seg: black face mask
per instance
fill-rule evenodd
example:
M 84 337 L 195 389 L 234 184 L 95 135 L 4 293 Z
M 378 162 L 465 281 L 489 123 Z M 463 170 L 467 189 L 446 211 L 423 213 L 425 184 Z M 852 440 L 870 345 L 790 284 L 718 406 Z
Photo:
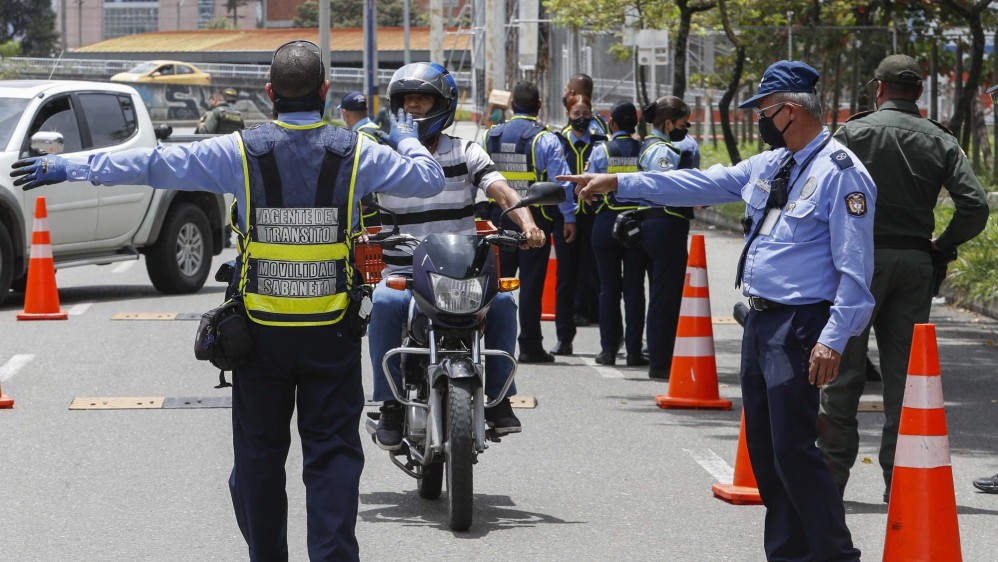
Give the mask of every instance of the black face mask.
M 674 128 L 668 134 L 670 141 L 675 142 L 679 142 L 685 139 L 688 133 L 688 129 L 684 129 Z
M 786 147 L 786 142 L 784 137 L 784 133 L 792 123 L 792 121 L 788 122 L 786 126 L 781 130 L 776 127 L 773 120 L 783 109 L 786 106 L 784 105 L 772 115 L 768 117 L 760 116 L 758 126 L 761 139 L 767 144 L 773 148 L 781 148 Z
M 586 132 L 590 123 L 592 118 L 582 117 L 577 118 L 568 120 L 572 129 L 577 132 L 582 133 Z

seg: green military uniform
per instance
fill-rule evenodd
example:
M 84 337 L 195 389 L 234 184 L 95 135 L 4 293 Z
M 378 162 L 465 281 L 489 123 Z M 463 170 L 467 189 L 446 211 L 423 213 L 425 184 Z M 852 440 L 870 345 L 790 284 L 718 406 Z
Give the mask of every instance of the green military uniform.
M 220 104 L 206 112 L 196 130 L 196 134 L 210 134 L 214 133 L 223 134 L 231 133 L 245 128 L 245 124 L 243 120 L 240 112 L 232 108 L 227 104 Z
M 895 99 L 884 102 L 878 110 L 854 116 L 833 135 L 862 160 L 877 186 L 877 205 L 874 226 L 874 276 L 870 287 L 876 303 L 871 322 L 877 338 L 884 389 L 884 423 L 879 459 L 889 491 L 914 324 L 928 322 L 933 289 L 933 252 L 947 253 L 978 234 L 985 226 L 989 213 L 985 194 L 956 138 L 945 127 L 921 116 L 915 102 Z M 865 365 L 870 327 L 860 336 L 851 339 L 843 352 L 839 376 L 822 390 L 818 443 L 840 489 L 844 490 L 859 447 L 856 413 L 865 382 Z M 957 209 L 951 221 L 932 249 L 931 240 L 935 224 L 933 209 L 942 186 L 946 186 Z

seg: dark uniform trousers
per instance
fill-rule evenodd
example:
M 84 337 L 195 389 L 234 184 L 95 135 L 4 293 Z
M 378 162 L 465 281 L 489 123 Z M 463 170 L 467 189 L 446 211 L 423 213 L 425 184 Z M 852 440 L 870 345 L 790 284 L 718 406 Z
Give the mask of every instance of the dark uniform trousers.
M 520 330 L 518 340 L 521 353 L 543 353 L 543 338 L 540 325 L 541 303 L 551 248 L 546 244 L 540 248 L 522 249 L 514 251 L 501 251 L 500 256 L 500 274 L 504 277 L 515 277 L 519 268 L 520 276 L 520 283 L 518 307 Z M 546 206 L 542 208 L 533 205 L 530 210 L 536 226 L 544 232 L 546 239 L 550 239 L 555 222 L 549 217 L 560 217 L 561 213 L 557 206 Z M 496 204 L 492 204 L 491 221 L 499 228 L 520 232 L 519 226 L 507 216 L 499 227 L 501 208 Z
M 592 241 L 592 235 L 596 213 L 596 204 L 580 203 L 585 206 L 585 212 L 580 212 L 576 217 L 576 242 L 579 246 L 579 275 L 576 289 L 574 307 L 575 315 L 580 315 L 591 323 L 598 323 L 600 310 L 599 305 L 600 283 Z
M 647 333 L 650 368 L 669 370 L 672 359 L 682 299 L 688 255 L 687 241 L 690 225 L 690 220 L 666 214 L 662 211 L 662 217 L 641 220 L 641 244 L 647 257 L 647 267 L 649 278 L 649 295 L 647 319 Z
M 555 316 L 556 332 L 558 341 L 571 344 L 577 332 L 574 318 L 576 313 L 576 294 L 580 283 L 582 257 L 581 222 L 582 214 L 576 216 L 576 238 L 569 244 L 564 238 L 564 218 L 559 212 L 554 218 L 553 230 L 554 246 L 557 262 L 556 303 Z
M 870 289 L 876 302 L 871 322 L 876 334 L 883 380 L 884 420 L 879 459 L 887 488 L 890 486 L 914 325 L 928 321 L 931 307 L 933 266 L 930 255 L 923 251 L 911 249 L 875 249 L 873 278 Z M 843 352 L 839 376 L 822 390 L 818 441 L 837 484 L 844 490 L 858 453 L 859 437 L 857 426 L 858 405 L 865 386 L 866 360 L 870 331 L 869 326 L 861 335 L 850 339 Z
M 291 442 L 290 425 L 296 404 L 303 454 L 303 480 L 306 490 L 308 553 L 311 561 L 350 561 L 359 559 L 355 528 L 358 506 L 358 487 L 364 459 L 358 428 L 365 401 L 362 387 L 360 340 L 344 326 L 274 327 L 253 324 L 255 349 L 248 363 L 233 373 L 233 424 L 234 468 L 228 481 L 238 525 L 249 546 L 250 561 L 287 561 L 287 501 L 285 466 Z
M 818 304 L 794 306 L 760 312 L 752 310 L 746 321 L 742 350 L 741 377 L 747 446 L 760 493 L 766 508 L 764 543 L 767 560 L 791 562 L 858 561 L 861 552 L 853 546 L 850 533 L 845 523 L 844 507 L 835 484 L 819 450 L 815 445 L 819 390 L 808 382 L 810 353 L 829 318 L 829 303 Z
M 641 247 L 624 248 L 612 236 L 613 227 L 619 211 L 604 209 L 595 216 L 592 243 L 600 281 L 599 303 L 601 351 L 615 354 L 623 336 L 628 356 L 641 354 L 645 317 L 645 293 L 644 289 L 645 253 Z M 622 295 L 624 303 L 624 321 L 622 321 L 620 304 Z

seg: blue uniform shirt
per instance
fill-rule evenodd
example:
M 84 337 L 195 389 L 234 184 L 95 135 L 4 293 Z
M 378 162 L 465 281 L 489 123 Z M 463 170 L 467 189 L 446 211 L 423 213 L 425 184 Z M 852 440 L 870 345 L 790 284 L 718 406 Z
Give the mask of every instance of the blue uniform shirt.
M 671 148 L 666 144 L 657 144 L 650 147 L 641 154 L 639 161 L 639 166 L 644 170 L 656 172 L 674 170 L 678 168 L 681 154 Z M 679 149 L 677 145 L 668 140 L 668 136 L 657 129 L 653 129 L 651 136 L 647 138 L 658 137 L 664 143 L 669 143 Z
M 135 149 L 112 154 L 102 153 L 67 158 L 69 180 L 89 180 L 95 185 L 146 185 L 156 188 L 233 194 L 238 202 L 240 228 L 245 232 L 248 227 L 244 214 L 246 191 L 242 155 L 236 133 L 187 144 L 165 145 L 154 148 Z M 438 194 L 444 186 L 444 173 L 439 165 L 417 139 L 406 139 L 399 143 L 398 153 L 361 135 L 360 158 L 355 185 L 355 201 L 372 191 L 387 191 L 403 197 L 426 197 Z M 320 120 L 319 112 L 290 112 L 278 115 L 278 122 L 293 126 L 312 125 Z M 359 211 L 354 216 L 354 228 L 359 225 Z
M 552 132 L 545 132 L 540 135 L 535 144 L 535 171 L 546 171 L 549 181 L 554 181 L 555 176 L 568 175 L 572 173 L 567 163 L 561 144 L 556 134 Z M 565 223 L 574 223 L 577 209 L 574 192 L 574 184 L 570 182 L 557 182 L 562 184 L 566 191 L 566 200 L 559 205 Z
M 825 301 L 832 302 L 831 316 L 818 341 L 841 353 L 849 337 L 860 334 L 868 324 L 875 303 L 869 287 L 873 271 L 873 222 L 876 190 L 870 175 L 857 157 L 834 139 L 821 146 L 829 137 L 828 130 L 824 130 L 805 147 L 793 155 L 795 165 L 791 172 L 788 202 L 769 233 L 756 236 L 746 255 L 742 288 L 745 296 L 757 296 L 784 304 L 799 305 Z M 746 201 L 746 215 L 753 219 L 753 231 L 763 222 L 771 182 L 790 153 L 784 148 L 759 154 L 730 167 L 716 165 L 705 171 L 685 170 L 618 175 L 619 185 L 616 196 L 620 200 L 631 200 L 653 205 L 695 206 L 719 204 L 741 200 Z
M 687 136 L 681 141 L 672 144 L 682 152 L 692 152 L 692 168 L 700 168 L 700 151 L 699 146 L 695 139 L 691 135 L 687 134 Z
M 352 131 L 357 132 L 363 127 L 368 124 L 373 122 L 367 116 L 356 123 L 351 129 Z

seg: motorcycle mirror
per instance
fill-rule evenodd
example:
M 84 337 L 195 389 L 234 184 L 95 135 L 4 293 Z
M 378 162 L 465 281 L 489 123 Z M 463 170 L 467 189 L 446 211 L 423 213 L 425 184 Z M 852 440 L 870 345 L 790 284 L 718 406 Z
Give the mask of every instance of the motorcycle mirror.
M 526 194 L 518 203 L 515 208 L 525 207 L 531 205 L 552 205 L 561 203 L 565 201 L 565 190 L 563 186 L 554 182 L 538 182 L 529 187 Z
M 399 234 L 399 227 L 396 215 L 396 213 L 381 206 L 377 198 L 377 194 L 372 192 L 364 196 L 361 201 L 362 205 L 368 208 L 376 210 L 391 217 L 392 226 L 393 226 L 392 234 Z

